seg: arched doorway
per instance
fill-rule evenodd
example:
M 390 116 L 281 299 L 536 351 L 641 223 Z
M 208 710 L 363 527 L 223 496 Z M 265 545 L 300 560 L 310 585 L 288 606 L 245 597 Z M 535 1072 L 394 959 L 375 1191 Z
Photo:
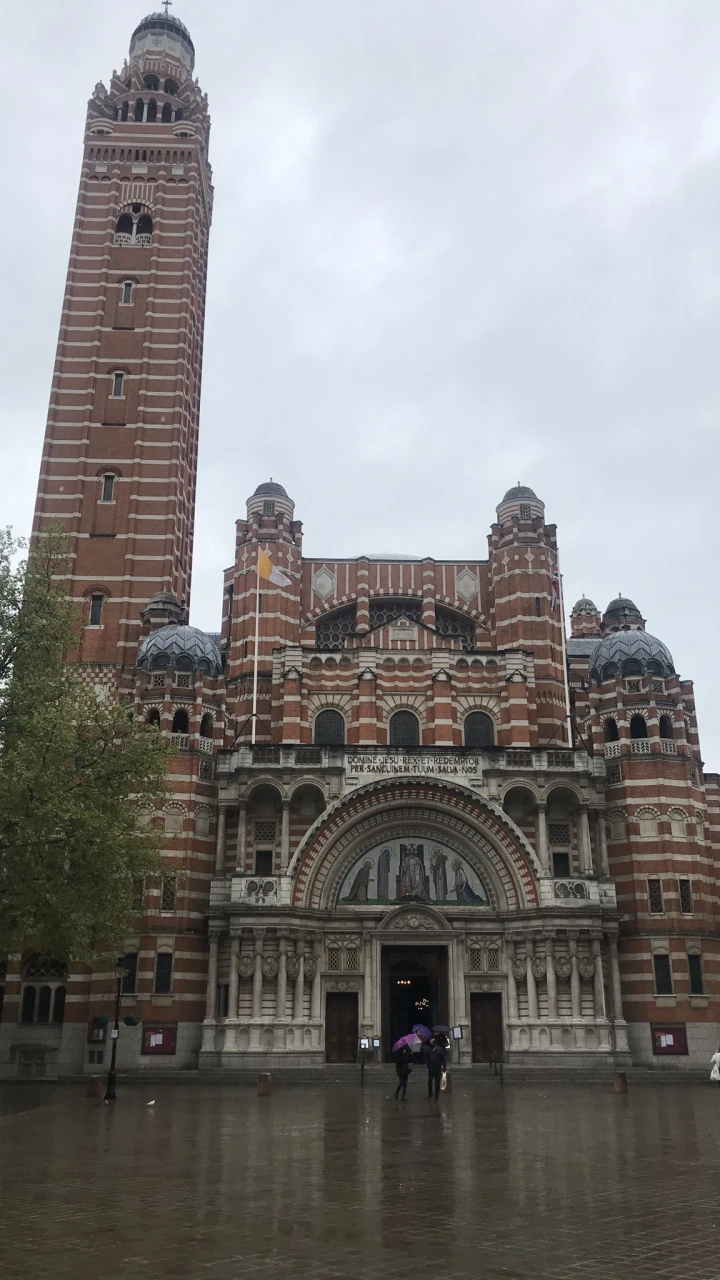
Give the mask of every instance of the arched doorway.
M 448 957 L 447 946 L 406 946 L 391 945 L 382 947 L 381 972 L 381 1001 L 382 1039 L 385 1060 L 392 1058 L 392 1046 L 401 1036 L 411 1032 L 413 1025 L 420 1023 L 431 1028 L 438 1023 L 446 1025 L 448 1018 Z

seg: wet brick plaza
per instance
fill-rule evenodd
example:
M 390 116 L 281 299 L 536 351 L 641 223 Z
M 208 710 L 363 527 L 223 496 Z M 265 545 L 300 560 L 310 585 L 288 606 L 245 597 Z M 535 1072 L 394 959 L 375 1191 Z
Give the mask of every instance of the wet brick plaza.
M 266 1099 L 246 1085 L 122 1085 L 114 1107 L 87 1099 L 77 1086 L 5 1086 L 0 1105 L 0 1179 L 2 1187 L 1 1280 L 237 1280 L 341 1277 L 416 1280 L 420 1277 L 538 1278 L 719 1280 L 720 1089 L 698 1084 L 641 1086 L 623 1098 L 600 1086 L 458 1083 L 452 1094 L 428 1104 L 419 1071 L 413 1075 L 406 1105 L 392 1101 L 393 1077 L 388 1067 L 386 1088 L 376 1077 L 363 1091 L 347 1083 L 278 1088 Z

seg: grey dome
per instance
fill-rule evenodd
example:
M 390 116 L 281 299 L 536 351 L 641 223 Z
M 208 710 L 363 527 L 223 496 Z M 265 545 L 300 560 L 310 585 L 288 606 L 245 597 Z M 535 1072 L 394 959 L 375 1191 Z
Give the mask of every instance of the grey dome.
M 643 622 L 642 616 L 638 608 L 630 598 L 619 596 L 612 600 L 605 611 L 604 617 L 604 621 L 611 623 L 621 617 L 628 617 L 640 623 Z
M 522 499 L 533 499 L 538 500 L 536 494 L 530 487 L 518 484 L 507 491 L 502 501 L 504 502 Z
M 622 675 L 627 676 L 650 674 L 660 676 L 675 675 L 673 660 L 668 649 L 660 640 L 643 630 L 634 629 L 611 632 L 598 642 L 590 657 L 589 664 L 591 677 L 598 681 Z
M 188 29 L 180 20 L 169 13 L 161 12 L 154 12 L 143 18 L 134 31 L 131 38 L 131 45 L 136 36 L 147 31 L 162 31 L 177 35 L 187 44 L 194 55 L 195 49 Z
M 584 596 L 576 602 L 571 611 L 573 615 L 580 614 L 598 614 L 599 610 L 592 600 Z
M 138 651 L 137 667 L 146 670 L 159 670 L 169 668 L 188 671 L 198 670 L 212 676 L 220 675 L 222 671 L 221 657 L 216 644 L 208 635 L 199 629 L 188 625 L 169 624 L 152 633 L 143 640 Z
M 270 481 L 261 483 L 254 492 L 253 497 L 262 496 L 278 496 L 287 498 L 288 496 L 284 487 L 271 480 Z

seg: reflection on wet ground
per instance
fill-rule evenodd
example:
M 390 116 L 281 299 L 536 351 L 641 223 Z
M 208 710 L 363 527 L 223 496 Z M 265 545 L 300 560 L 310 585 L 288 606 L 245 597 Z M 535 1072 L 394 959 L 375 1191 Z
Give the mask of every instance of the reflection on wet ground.
M 642 1087 L 623 1098 L 598 1087 L 460 1084 L 452 1094 L 428 1104 L 419 1076 L 413 1075 L 407 1104 L 392 1102 L 390 1071 L 387 1088 L 332 1085 L 277 1089 L 270 1098 L 258 1098 L 248 1086 L 126 1085 L 112 1108 L 85 1098 L 79 1088 L 6 1088 L 0 1123 L 0 1172 L 3 1224 L 0 1240 L 0 1274 L 4 1280 L 242 1280 L 316 1280 L 321 1276 L 405 1280 L 434 1276 L 605 1280 L 615 1277 L 719 1280 L 720 1254 L 717 1225 L 720 1182 L 720 1089 L 694 1085 Z

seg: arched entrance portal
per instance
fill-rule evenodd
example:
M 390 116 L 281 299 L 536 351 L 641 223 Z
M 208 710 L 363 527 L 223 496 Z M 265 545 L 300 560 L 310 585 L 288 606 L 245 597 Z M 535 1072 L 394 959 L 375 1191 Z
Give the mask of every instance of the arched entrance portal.
M 385 1060 L 392 1058 L 392 1046 L 401 1036 L 410 1032 L 414 1024 L 421 1023 L 430 1027 L 438 1023 L 446 1024 L 448 1019 L 448 957 L 447 946 L 391 946 L 382 946 L 381 959 L 381 1004 L 382 1038 Z

